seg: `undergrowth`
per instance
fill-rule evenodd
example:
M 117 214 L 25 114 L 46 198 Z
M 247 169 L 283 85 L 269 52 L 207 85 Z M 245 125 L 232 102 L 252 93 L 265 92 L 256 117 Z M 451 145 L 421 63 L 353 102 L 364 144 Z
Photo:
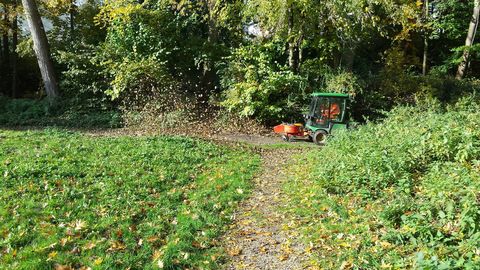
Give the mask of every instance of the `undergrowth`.
M 309 243 L 307 251 L 313 255 L 312 264 L 325 269 L 343 268 L 366 269 L 403 269 L 407 268 L 428 269 L 479 269 L 480 262 L 480 107 L 474 99 L 465 99 L 454 106 L 443 108 L 436 103 L 414 107 L 400 107 L 393 110 L 381 124 L 369 123 L 356 130 L 338 135 L 320 150 L 315 150 L 301 160 L 296 167 L 292 181 L 287 184 L 286 190 L 292 197 L 290 212 Z
M 54 127 L 83 128 L 117 128 L 122 126 L 123 122 L 121 114 L 114 109 L 106 107 L 95 100 L 78 102 L 72 99 L 60 100 L 51 105 L 46 99 L 42 100 L 26 99 L 10 99 L 0 96 L 0 126 L 16 127 L 19 126 L 38 126 L 43 127 L 47 126 Z
M 0 131 L 0 171 L 2 179 L 0 183 L 0 269 L 51 269 L 58 266 L 64 269 L 216 269 L 222 260 L 223 253 L 216 240 L 228 221 L 237 202 L 248 194 L 251 179 L 259 163 L 259 158 L 248 151 L 236 151 L 199 140 L 177 137 L 117 137 L 90 137 L 76 133 L 54 130 L 37 132 Z

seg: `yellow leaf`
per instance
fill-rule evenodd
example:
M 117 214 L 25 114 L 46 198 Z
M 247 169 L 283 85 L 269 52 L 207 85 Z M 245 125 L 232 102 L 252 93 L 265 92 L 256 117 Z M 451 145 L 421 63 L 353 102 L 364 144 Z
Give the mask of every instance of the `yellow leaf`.
M 84 247 L 85 250 L 89 250 L 93 249 L 96 245 L 94 242 L 91 242 L 87 243 Z
M 123 243 L 116 241 L 111 244 L 110 248 L 107 249 L 107 251 L 117 251 L 125 249 L 126 247 Z
M 53 251 L 48 254 L 48 258 L 47 261 L 49 261 L 55 258 L 57 255 L 58 254 L 57 251 Z
M 94 260 L 94 265 L 100 265 L 103 261 L 103 259 L 102 258 L 98 258 Z
M 383 269 L 389 269 L 393 267 L 391 266 L 393 265 L 389 264 L 382 263 L 380 267 Z
M 69 240 L 69 236 L 68 238 L 62 238 L 60 241 L 61 246 L 65 246 Z
M 241 254 L 242 253 L 242 249 L 238 247 L 234 247 L 228 250 L 228 254 L 231 256 L 237 256 Z
M 74 229 L 75 231 L 79 231 L 86 227 L 86 222 L 85 222 L 81 220 L 76 220 L 74 225 L 75 225 Z
M 289 254 L 284 254 L 286 253 L 282 254 L 279 256 L 280 261 L 284 261 L 288 259 L 289 258 Z
M 380 244 L 383 248 L 388 248 L 392 246 L 392 244 L 388 242 L 384 241 L 381 241 Z
M 147 241 L 150 243 L 155 242 L 159 240 L 160 240 L 160 238 L 155 236 L 151 236 L 147 238 Z
M 57 270 L 72 270 L 74 269 L 70 266 L 66 265 L 55 264 L 54 269 Z
M 163 252 L 159 250 L 156 250 L 153 255 L 152 257 L 153 261 L 155 261 L 159 259 L 163 254 Z

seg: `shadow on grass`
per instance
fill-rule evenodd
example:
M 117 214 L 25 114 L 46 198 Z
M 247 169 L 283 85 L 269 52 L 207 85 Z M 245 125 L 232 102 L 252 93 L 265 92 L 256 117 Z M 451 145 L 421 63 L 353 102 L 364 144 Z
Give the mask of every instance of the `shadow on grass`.
M 86 103 L 79 103 L 73 100 L 62 100 L 52 104 L 45 100 L 25 99 L 8 99 L 0 96 L 0 128 L 17 129 L 21 130 L 30 129 L 42 129 L 48 127 L 74 129 L 97 129 L 118 128 L 124 126 L 120 112 L 96 102 Z

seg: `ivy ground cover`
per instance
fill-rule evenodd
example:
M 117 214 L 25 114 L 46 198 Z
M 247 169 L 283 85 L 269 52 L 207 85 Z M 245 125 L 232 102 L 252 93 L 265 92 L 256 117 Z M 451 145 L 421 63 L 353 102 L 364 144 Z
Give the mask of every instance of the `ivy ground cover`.
M 93 137 L 57 130 L 35 131 L 14 131 L 0 130 L 0 269 L 129 269 L 215 269 L 222 260 L 222 252 L 216 241 L 237 202 L 248 193 L 250 180 L 259 163 L 259 157 L 245 150 L 237 151 L 199 140 L 177 137 L 150 137 L 146 138 L 120 137 Z

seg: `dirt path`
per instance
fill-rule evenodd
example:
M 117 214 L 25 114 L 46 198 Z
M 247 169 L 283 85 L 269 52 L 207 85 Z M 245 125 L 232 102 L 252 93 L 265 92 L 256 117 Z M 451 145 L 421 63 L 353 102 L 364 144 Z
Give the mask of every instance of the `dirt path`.
M 224 269 L 269 269 L 273 270 L 292 269 L 304 269 L 303 265 L 306 259 L 303 245 L 299 244 L 297 237 L 288 234 L 282 227 L 287 221 L 281 212 L 282 202 L 282 185 L 287 179 L 286 169 L 291 157 L 304 151 L 300 149 L 276 149 L 262 152 L 262 170 L 254 180 L 255 187 L 250 197 L 240 205 L 230 229 L 224 237 L 225 247 L 231 259 Z

